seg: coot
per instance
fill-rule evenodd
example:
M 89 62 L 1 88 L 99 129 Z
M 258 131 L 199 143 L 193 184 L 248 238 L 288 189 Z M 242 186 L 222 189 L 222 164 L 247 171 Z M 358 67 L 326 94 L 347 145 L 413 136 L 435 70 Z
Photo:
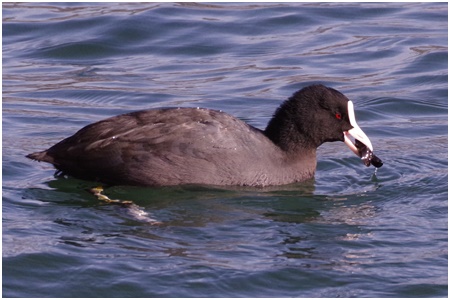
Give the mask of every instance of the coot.
M 316 148 L 325 142 L 344 141 L 354 153 L 361 157 L 367 166 L 371 163 L 377 167 L 383 164 L 374 154 L 371 142 L 355 121 L 353 103 L 339 91 L 322 85 L 312 85 L 297 91 L 276 110 L 265 130 L 258 129 L 222 111 L 200 108 L 171 108 L 144 110 L 115 116 L 89 125 L 45 151 L 28 154 L 28 158 L 53 164 L 59 172 L 83 179 L 94 180 L 110 184 L 156 186 L 191 184 L 257 186 L 279 185 L 302 181 L 313 177 L 316 169 Z M 356 145 L 349 139 L 349 135 L 354 136 Z

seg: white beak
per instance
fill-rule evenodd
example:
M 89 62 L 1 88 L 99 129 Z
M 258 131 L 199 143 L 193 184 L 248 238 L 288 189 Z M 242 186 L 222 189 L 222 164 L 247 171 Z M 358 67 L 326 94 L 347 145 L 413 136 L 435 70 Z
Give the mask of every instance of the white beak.
M 348 114 L 350 122 L 350 124 L 354 127 L 348 131 L 344 131 L 344 140 L 346 145 L 359 157 L 359 152 L 354 143 L 350 140 L 349 135 L 363 143 L 365 145 L 369 148 L 369 150 L 373 152 L 373 147 L 368 137 L 367 136 L 361 129 L 357 124 L 356 122 L 353 104 L 351 100 L 348 103 Z

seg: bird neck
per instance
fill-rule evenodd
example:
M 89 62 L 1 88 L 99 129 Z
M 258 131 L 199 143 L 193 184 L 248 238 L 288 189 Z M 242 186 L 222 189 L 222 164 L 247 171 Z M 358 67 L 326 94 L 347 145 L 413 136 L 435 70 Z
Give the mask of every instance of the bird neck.
M 300 116 L 295 116 L 290 112 L 282 107 L 280 108 L 269 122 L 263 133 L 276 145 L 284 151 L 289 153 L 310 152 L 310 150 L 316 150 L 317 146 L 309 137 L 308 133 L 305 132 L 305 128 L 300 128 L 296 119 Z

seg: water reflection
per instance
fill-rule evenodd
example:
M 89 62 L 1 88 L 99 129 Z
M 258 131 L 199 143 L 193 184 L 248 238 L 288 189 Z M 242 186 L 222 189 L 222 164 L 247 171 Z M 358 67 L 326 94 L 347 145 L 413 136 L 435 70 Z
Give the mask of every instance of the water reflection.
M 100 203 L 85 190 L 95 183 L 74 179 L 58 178 L 47 183 L 51 190 L 31 190 L 32 197 L 62 205 L 71 194 L 70 206 L 83 208 L 69 218 L 55 216 L 54 223 L 67 227 L 67 232 L 58 239 L 63 244 L 79 247 L 118 247 L 130 252 L 118 254 L 122 256 L 169 257 L 199 261 L 206 265 L 242 269 L 260 270 L 287 264 L 311 268 L 342 269 L 354 268 L 358 265 L 366 263 L 372 256 L 369 249 L 362 248 L 358 241 L 370 238 L 371 232 L 368 228 L 376 214 L 376 207 L 367 200 L 367 195 L 350 195 L 334 197 L 315 195 L 313 181 L 307 184 L 267 190 L 257 189 L 229 189 L 198 186 L 151 188 L 115 186 L 104 189 L 108 197 L 131 200 L 141 209 L 163 224 L 156 226 L 135 218 L 128 208 Z M 256 227 L 261 234 L 254 236 Z

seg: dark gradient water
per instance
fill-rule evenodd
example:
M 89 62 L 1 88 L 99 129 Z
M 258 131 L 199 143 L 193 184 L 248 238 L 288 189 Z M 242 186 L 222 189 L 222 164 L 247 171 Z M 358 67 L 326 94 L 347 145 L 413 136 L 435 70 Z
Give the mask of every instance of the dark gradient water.
M 3 297 L 446 297 L 448 293 L 448 48 L 448 3 L 404 3 L 298 4 L 112 3 L 3 3 L 3 138 L 2 143 Z M 96 184 L 71 178 L 54 178 L 52 166 L 27 160 L 23 155 L 45 149 L 89 123 L 111 116 L 139 109 L 173 106 L 221 109 L 263 129 L 277 106 L 295 91 L 311 83 L 322 83 L 344 92 L 355 104 L 357 121 L 373 142 L 376 153 L 386 164 L 374 174 L 374 168 L 368 168 L 342 143 L 328 143 L 319 148 L 316 178 L 300 184 L 264 189 L 193 187 L 150 188 L 106 187 L 107 196 L 135 202 L 130 208 L 101 203 L 87 190 Z M 149 219 L 160 221 L 160 225 L 148 224 Z

